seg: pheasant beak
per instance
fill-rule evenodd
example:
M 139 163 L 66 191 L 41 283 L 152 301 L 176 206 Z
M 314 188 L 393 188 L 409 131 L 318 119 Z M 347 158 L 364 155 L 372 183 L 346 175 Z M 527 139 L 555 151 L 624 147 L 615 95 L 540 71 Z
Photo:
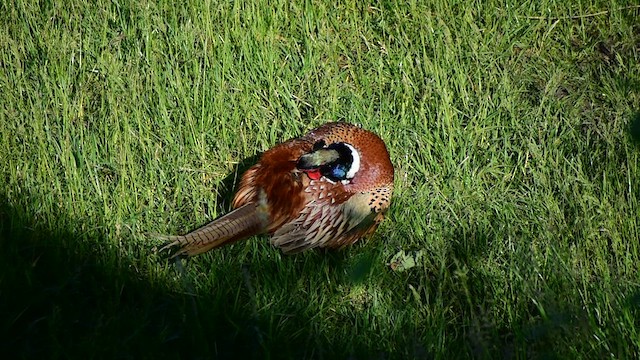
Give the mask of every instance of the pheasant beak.
M 307 154 L 302 155 L 297 162 L 297 168 L 305 172 L 309 171 L 318 170 L 321 166 L 337 161 L 339 158 L 339 153 L 333 149 L 329 149 L 323 148 Z

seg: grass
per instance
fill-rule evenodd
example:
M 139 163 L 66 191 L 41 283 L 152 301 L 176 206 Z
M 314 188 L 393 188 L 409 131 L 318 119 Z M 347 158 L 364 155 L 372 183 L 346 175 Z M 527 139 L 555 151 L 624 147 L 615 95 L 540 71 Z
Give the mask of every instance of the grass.
M 542 358 L 636 358 L 640 356 L 640 206 L 640 9 L 631 2 L 579 1 L 502 2 L 444 1 L 394 3 L 253 1 L 246 3 L 203 1 L 38 2 L 10 1 L 0 3 L 0 235 L 0 276 L 1 348 L 19 358 L 235 358 L 243 355 L 258 358 Z M 262 236 L 200 256 L 184 264 L 184 273 L 151 250 L 157 243 L 143 233 L 184 233 L 227 211 L 235 182 L 251 158 L 275 144 L 335 119 L 359 123 L 386 139 L 396 171 L 396 189 L 390 214 L 372 240 L 341 252 L 312 252 L 285 257 Z M 389 266 L 403 252 L 406 266 Z

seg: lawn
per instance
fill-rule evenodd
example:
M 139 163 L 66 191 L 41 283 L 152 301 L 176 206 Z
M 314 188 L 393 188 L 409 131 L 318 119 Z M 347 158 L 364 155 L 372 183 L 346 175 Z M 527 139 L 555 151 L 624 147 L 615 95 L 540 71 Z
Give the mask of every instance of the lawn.
M 0 3 L 0 352 L 19 358 L 439 358 L 640 358 L 640 7 L 632 1 L 454 1 L 394 2 L 182 1 L 7 1 Z M 237 179 L 261 151 L 328 121 L 353 122 L 379 134 L 387 143 L 396 172 L 394 197 L 388 216 L 371 239 L 339 252 L 313 251 L 286 257 L 260 236 L 176 264 L 154 250 L 161 242 L 148 233 L 177 234 L 187 232 L 228 211 Z

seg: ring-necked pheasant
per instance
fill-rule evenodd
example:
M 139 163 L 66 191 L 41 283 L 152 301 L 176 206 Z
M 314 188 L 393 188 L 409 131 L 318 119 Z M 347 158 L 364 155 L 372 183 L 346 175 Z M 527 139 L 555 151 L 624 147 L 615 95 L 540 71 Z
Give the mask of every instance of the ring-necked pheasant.
M 287 141 L 272 148 L 264 153 L 258 162 L 243 175 L 232 204 L 234 210 L 202 227 L 185 235 L 166 237 L 171 242 L 162 249 L 175 249 L 174 256 L 199 254 L 214 248 L 263 233 L 271 234 L 271 243 L 287 254 L 317 247 L 337 248 L 351 244 L 375 231 L 389 206 L 393 188 L 394 171 L 384 142 L 375 134 L 353 125 L 345 123 L 329 123 L 313 130 L 304 136 Z

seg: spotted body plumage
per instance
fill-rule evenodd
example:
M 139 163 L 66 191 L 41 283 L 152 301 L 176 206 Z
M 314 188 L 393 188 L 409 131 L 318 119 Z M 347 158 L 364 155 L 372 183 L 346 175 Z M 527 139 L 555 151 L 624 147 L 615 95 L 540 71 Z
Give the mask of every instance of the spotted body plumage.
M 304 136 L 279 144 L 264 153 L 258 163 L 253 166 L 243 175 L 232 204 L 235 210 L 186 235 L 169 237 L 171 241 L 167 247 L 176 249 L 175 255 L 193 255 L 261 233 L 268 233 L 271 237 L 271 243 L 286 253 L 293 253 L 312 248 L 339 248 L 351 244 L 375 231 L 390 204 L 393 187 L 394 172 L 385 144 L 377 135 L 356 126 L 345 123 L 329 123 L 313 130 Z

